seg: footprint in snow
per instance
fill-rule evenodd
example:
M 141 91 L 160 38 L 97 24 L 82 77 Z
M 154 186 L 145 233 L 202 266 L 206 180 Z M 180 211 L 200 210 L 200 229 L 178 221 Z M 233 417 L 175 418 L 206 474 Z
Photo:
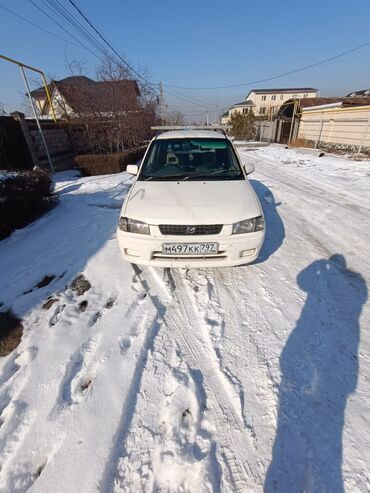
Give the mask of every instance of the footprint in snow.
M 116 299 L 114 298 L 109 298 L 102 309 L 94 314 L 90 320 L 89 325 L 89 327 L 91 327 L 96 324 L 97 321 L 102 318 L 103 315 L 105 311 L 109 310 L 115 305 Z
M 193 422 L 193 417 L 191 412 L 190 409 L 187 409 L 183 411 L 182 416 L 182 425 L 187 428 L 189 428 L 192 426 Z
M 42 306 L 42 309 L 47 310 L 49 310 L 52 306 L 55 303 L 59 301 L 59 299 L 58 298 L 54 298 L 50 297 Z
M 51 327 L 56 325 L 59 320 L 60 320 L 62 312 L 63 312 L 66 306 L 65 304 L 61 305 L 58 305 L 55 310 L 54 314 L 51 319 L 50 318 L 49 324 Z
M 148 294 L 146 291 L 141 291 L 143 292 L 140 292 L 134 301 L 129 307 L 126 312 L 126 317 L 131 315 L 137 308 L 146 298 Z
M 80 301 L 79 308 L 80 312 L 85 312 L 87 308 L 88 304 L 88 302 L 89 301 L 85 300 L 81 302 Z

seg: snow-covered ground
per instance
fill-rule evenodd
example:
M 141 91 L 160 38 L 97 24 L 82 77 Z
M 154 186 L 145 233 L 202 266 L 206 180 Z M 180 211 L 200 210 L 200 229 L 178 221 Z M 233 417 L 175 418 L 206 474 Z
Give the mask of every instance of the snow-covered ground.
M 250 177 L 266 214 L 267 238 L 259 260 L 253 265 L 228 269 L 160 270 L 134 268 L 121 259 L 115 235 L 121 203 L 132 179 L 126 174 L 81 178 L 67 172 L 56 175 L 60 204 L 42 218 L 0 243 L 0 310 L 12 309 L 23 320 L 24 334 L 18 349 L 0 361 L 0 492 L 161 492 L 245 491 L 285 492 L 370 492 L 370 310 L 367 302 L 370 273 L 370 163 L 304 154 L 278 146 L 238 147 L 242 159 L 256 164 L 256 173 Z M 70 285 L 82 273 L 92 286 L 80 296 Z M 56 277 L 45 287 L 35 288 L 45 275 Z

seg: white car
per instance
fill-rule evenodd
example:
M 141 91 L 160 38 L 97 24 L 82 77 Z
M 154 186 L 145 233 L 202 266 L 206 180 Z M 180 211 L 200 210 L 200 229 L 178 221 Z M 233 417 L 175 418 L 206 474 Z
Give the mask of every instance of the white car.
M 253 262 L 257 257 L 264 241 L 264 219 L 261 205 L 247 177 L 255 168 L 251 164 L 242 166 L 231 140 L 219 132 L 208 130 L 181 130 L 163 132 L 151 141 L 140 166 L 128 165 L 127 172 L 138 176 L 123 204 L 117 232 L 120 248 L 125 259 L 132 263 L 160 267 L 204 267 L 233 266 Z

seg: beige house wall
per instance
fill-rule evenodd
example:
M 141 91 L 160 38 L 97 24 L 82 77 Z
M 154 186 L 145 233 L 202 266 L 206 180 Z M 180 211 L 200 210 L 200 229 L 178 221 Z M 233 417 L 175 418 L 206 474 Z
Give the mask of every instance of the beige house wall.
M 248 99 L 253 101 L 255 105 L 254 112 L 256 116 L 271 116 L 277 113 L 282 104 L 289 100 L 295 99 L 312 98 L 317 97 L 317 92 L 313 91 L 309 92 L 276 93 L 272 92 L 263 94 L 252 92 L 248 95 Z M 261 108 L 265 108 L 264 113 L 261 112 Z
M 56 117 L 58 118 L 62 118 L 66 115 L 73 115 L 73 111 L 67 103 L 66 103 L 64 98 L 55 87 L 52 93 L 51 98 Z M 44 99 L 39 98 L 34 100 L 40 112 L 40 114 L 43 109 L 46 101 L 45 97 Z M 48 118 L 52 118 L 53 116 L 50 106 L 51 105 L 47 105 L 47 112 L 41 116 Z
M 298 138 L 300 138 L 316 142 L 321 142 L 336 145 L 370 148 L 370 106 L 360 106 L 353 108 L 334 108 L 310 109 L 303 109 L 299 129 Z
M 228 116 L 222 117 L 221 119 L 221 123 L 224 124 L 228 124 L 232 115 L 238 113 L 243 114 L 247 114 L 251 109 L 255 115 L 255 113 L 254 108 L 246 107 L 245 108 L 241 107 L 234 107 L 236 108 L 231 108 L 230 107 Z

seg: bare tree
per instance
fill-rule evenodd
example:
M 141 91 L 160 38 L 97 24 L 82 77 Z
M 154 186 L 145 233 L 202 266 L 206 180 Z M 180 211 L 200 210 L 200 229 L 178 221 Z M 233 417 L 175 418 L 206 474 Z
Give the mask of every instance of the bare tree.
M 176 126 L 184 125 L 185 123 L 185 115 L 178 111 L 171 111 L 173 112 L 169 112 L 166 116 L 166 123 L 164 124 Z
M 59 104 L 68 103 L 68 108 L 59 108 L 66 118 L 73 120 L 85 126 L 84 139 L 85 148 L 94 152 L 119 152 L 128 148 L 136 147 L 151 135 L 150 126 L 157 122 L 157 99 L 151 85 L 140 79 L 135 80 L 126 66 L 118 63 L 110 58 L 106 58 L 98 68 L 97 73 L 98 83 L 86 77 L 81 77 L 72 84 L 56 85 L 64 97 Z M 73 62 L 69 61 L 71 68 L 76 66 Z
M 81 76 L 87 73 L 87 62 L 83 59 L 77 59 L 72 57 L 66 50 L 65 53 L 65 65 L 68 72 L 72 75 L 76 75 Z

